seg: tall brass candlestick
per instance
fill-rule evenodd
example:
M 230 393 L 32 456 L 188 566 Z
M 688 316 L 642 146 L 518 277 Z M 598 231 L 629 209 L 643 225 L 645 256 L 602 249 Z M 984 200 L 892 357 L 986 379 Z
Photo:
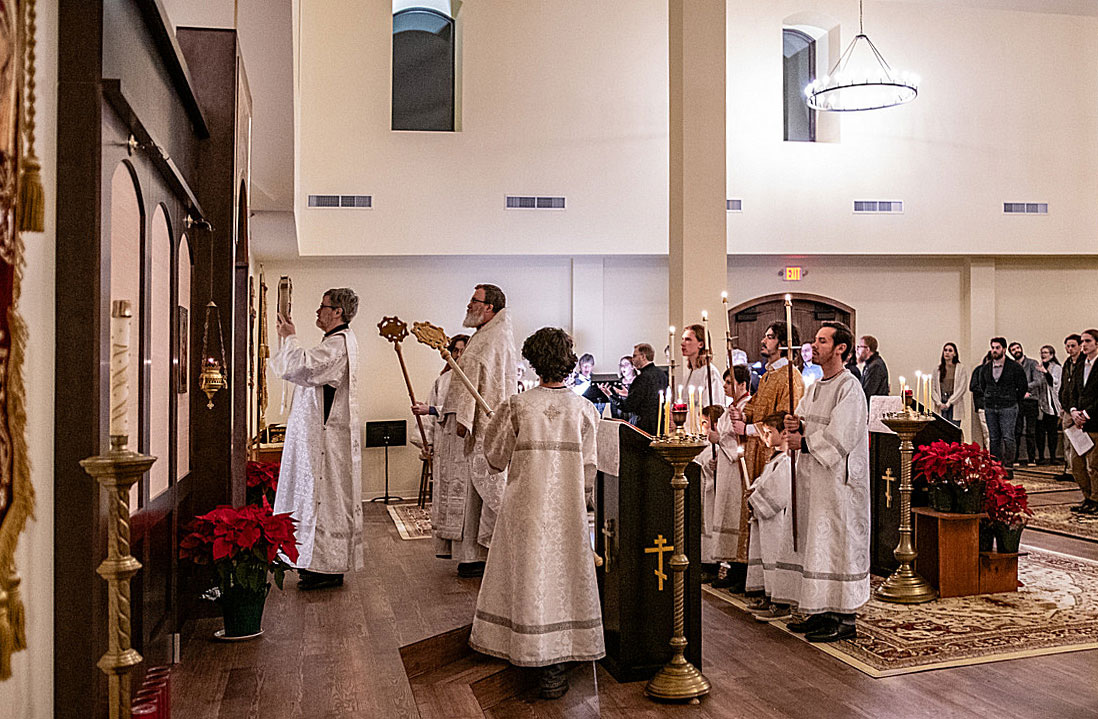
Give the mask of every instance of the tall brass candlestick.
M 675 436 L 655 440 L 651 444 L 652 449 L 674 468 L 671 483 L 674 499 L 674 553 L 670 559 L 670 568 L 673 573 L 674 626 L 670 644 L 673 654 L 672 659 L 646 684 L 645 693 L 650 698 L 675 701 L 688 700 L 695 701 L 710 692 L 710 681 L 684 657 L 684 652 L 688 643 L 684 635 L 685 609 L 685 591 L 684 580 L 689 561 L 686 552 L 685 525 L 685 490 L 690 484 L 684 473 L 685 467 L 705 448 L 705 443 L 688 436 L 684 433 L 685 412 L 681 412 L 682 416 L 674 418 L 678 426 Z
M 789 408 L 789 414 L 795 414 L 795 399 L 793 371 L 794 367 L 793 340 L 793 326 L 791 318 L 791 294 L 786 294 L 784 299 L 785 307 L 788 360 L 787 372 L 788 376 Z M 789 450 L 791 481 L 791 505 L 792 539 L 793 550 L 798 552 L 798 526 L 796 466 L 797 449 Z
M 128 719 L 131 715 L 129 673 L 143 658 L 132 646 L 130 580 L 142 566 L 130 553 L 129 499 L 130 489 L 151 467 L 157 458 L 138 454 L 126 449 L 125 424 L 120 425 L 112 420 L 109 452 L 82 460 L 80 465 L 108 492 L 109 506 L 107 534 L 107 555 L 96 571 L 108 584 L 108 650 L 97 663 L 99 667 L 109 678 L 109 719 Z M 125 382 L 118 383 L 114 381 L 116 367 L 128 367 L 128 343 L 116 343 L 112 326 L 112 359 L 111 418 L 124 417 L 127 410 Z M 112 320 L 123 318 L 128 329 L 129 305 L 128 301 L 117 301 L 112 308 Z M 115 357 L 115 351 L 120 344 L 122 357 Z
M 891 602 L 909 604 L 928 602 L 937 598 L 937 592 L 931 584 L 916 572 L 913 565 L 917 555 L 914 545 L 911 518 L 912 469 L 913 439 L 924 426 L 934 419 L 911 408 L 905 408 L 902 412 L 884 414 L 881 421 L 900 436 L 901 442 L 900 448 L 902 464 L 899 490 L 900 498 L 899 542 L 893 554 L 900 565 L 894 572 L 875 592 L 880 599 Z

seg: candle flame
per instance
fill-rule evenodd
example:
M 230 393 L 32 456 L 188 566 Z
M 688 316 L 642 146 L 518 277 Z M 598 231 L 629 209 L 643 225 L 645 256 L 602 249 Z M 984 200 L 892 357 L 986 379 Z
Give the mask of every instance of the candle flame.
M 790 303 L 792 298 L 791 295 L 792 294 L 785 294 L 785 296 L 784 298 L 786 303 Z
M 898 378 L 900 385 L 906 384 L 906 380 L 905 377 L 901 376 Z
M 722 291 L 721 295 L 722 299 L 722 302 L 726 302 L 728 297 L 728 295 L 727 291 Z
M 703 322 L 707 320 L 708 314 L 706 310 L 702 310 L 702 316 Z
M 674 335 L 675 331 L 675 325 L 674 327 L 673 325 L 669 327 L 669 334 Z

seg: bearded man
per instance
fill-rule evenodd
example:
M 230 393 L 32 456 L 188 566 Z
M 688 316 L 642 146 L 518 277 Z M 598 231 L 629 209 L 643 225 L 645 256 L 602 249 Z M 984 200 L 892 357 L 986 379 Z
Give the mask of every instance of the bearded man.
M 434 439 L 437 462 L 432 519 L 436 538 L 436 557 L 457 559 L 459 577 L 481 577 L 506 482 L 506 471 L 494 472 L 484 457 L 485 434 L 490 419 L 463 381 L 452 381 L 444 399 Z M 504 293 L 494 284 L 478 284 L 468 304 L 463 326 L 476 329 L 457 363 L 490 408 L 499 408 L 517 389 L 517 367 L 519 358 L 514 346 L 513 331 Z

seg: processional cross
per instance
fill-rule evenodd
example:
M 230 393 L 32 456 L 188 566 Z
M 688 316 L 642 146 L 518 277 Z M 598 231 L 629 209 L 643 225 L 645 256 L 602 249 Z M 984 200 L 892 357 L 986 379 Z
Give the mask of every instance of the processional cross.
M 664 571 L 663 566 L 663 554 L 667 552 L 674 551 L 674 545 L 666 545 L 666 539 L 660 534 L 658 534 L 653 547 L 645 547 L 644 553 L 657 553 L 657 569 L 653 571 L 658 580 L 658 591 L 663 591 L 663 582 L 669 578 Z

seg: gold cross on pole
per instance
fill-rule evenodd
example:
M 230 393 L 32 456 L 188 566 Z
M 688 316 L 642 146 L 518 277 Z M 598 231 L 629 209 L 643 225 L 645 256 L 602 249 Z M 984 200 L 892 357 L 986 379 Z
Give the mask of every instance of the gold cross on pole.
M 897 477 L 893 476 L 893 470 L 889 467 L 881 479 L 885 482 L 886 488 L 886 507 L 891 508 L 892 504 L 891 483 L 897 481 Z
M 666 544 L 666 539 L 659 533 L 654 543 L 655 547 L 648 547 L 644 549 L 645 553 L 657 553 L 657 569 L 653 571 L 658 580 L 658 591 L 663 591 L 663 582 L 669 578 L 663 571 L 663 555 L 665 552 L 674 551 L 674 546 Z

